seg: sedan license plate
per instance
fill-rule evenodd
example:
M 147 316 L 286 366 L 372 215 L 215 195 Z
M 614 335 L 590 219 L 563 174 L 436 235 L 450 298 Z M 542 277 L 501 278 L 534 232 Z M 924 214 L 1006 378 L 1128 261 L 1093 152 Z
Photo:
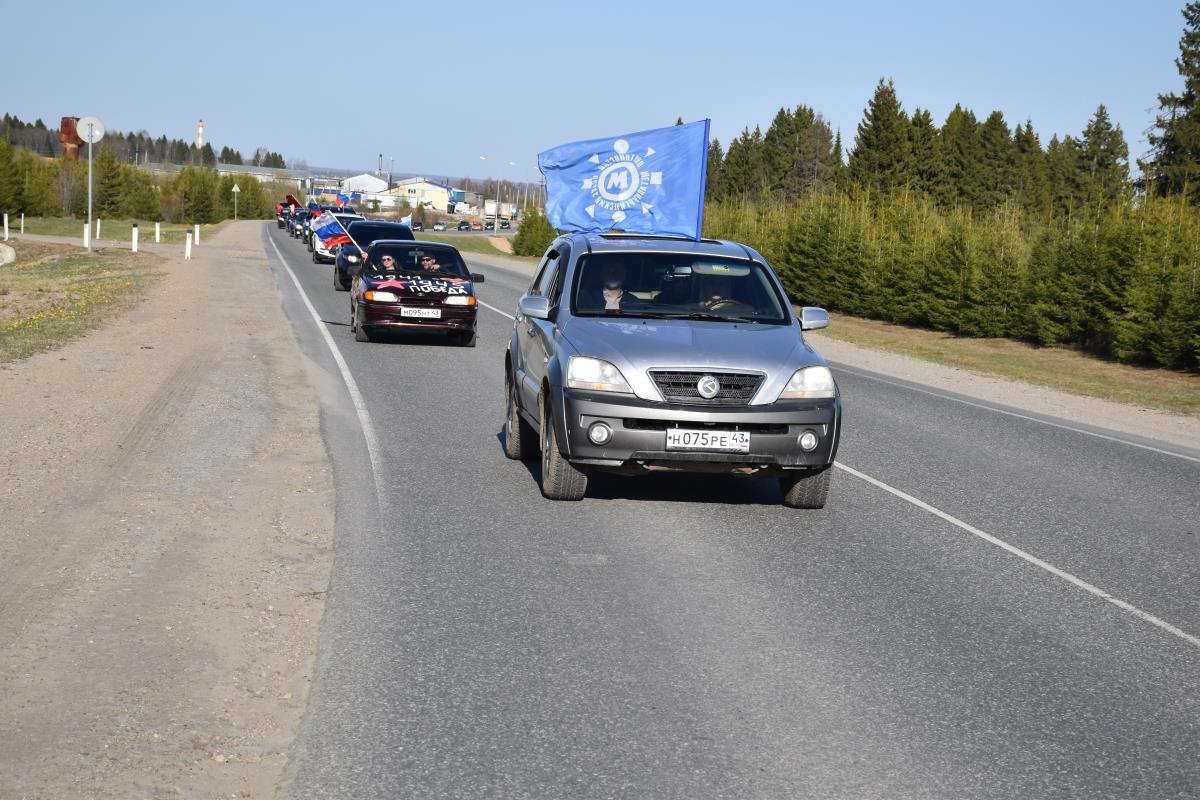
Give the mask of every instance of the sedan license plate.
M 437 319 L 441 318 L 441 309 L 433 308 L 411 308 L 403 307 L 400 311 L 402 317 L 426 318 L 433 319 Z
M 751 434 L 747 431 L 730 431 L 700 430 L 674 428 L 666 430 L 666 450 L 694 450 L 740 452 L 749 452 Z

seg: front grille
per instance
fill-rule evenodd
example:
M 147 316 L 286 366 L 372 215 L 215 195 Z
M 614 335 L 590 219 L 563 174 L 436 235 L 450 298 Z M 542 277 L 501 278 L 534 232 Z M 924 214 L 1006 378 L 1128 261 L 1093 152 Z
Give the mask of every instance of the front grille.
M 650 370 L 649 374 L 667 402 L 715 406 L 736 406 L 748 404 L 765 378 L 762 374 L 752 373 L 717 372 L 705 371 L 678 371 Z M 712 399 L 706 399 L 700 395 L 696 384 L 706 375 L 716 378 L 720 384 L 720 390 Z

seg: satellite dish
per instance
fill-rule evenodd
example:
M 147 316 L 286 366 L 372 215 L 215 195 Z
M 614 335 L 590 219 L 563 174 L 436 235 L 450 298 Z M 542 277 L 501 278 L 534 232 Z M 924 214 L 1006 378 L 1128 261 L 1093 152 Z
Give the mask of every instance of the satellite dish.
M 91 116 L 86 116 L 79 119 L 76 124 L 77 134 L 84 143 L 97 144 L 103 137 L 105 133 L 105 129 L 102 123 L 97 117 Z

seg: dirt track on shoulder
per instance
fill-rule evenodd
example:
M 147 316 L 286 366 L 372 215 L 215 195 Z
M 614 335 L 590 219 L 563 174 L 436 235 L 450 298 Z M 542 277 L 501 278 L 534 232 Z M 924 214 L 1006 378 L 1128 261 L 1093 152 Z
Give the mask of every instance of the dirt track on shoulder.
M 164 262 L 165 277 L 127 317 L 65 348 L 0 369 L 0 644 L 0 798 L 267 797 L 275 795 L 307 698 L 332 560 L 333 482 L 320 431 L 317 380 L 295 342 L 262 247 L 260 221 L 230 224 L 183 262 L 181 252 Z

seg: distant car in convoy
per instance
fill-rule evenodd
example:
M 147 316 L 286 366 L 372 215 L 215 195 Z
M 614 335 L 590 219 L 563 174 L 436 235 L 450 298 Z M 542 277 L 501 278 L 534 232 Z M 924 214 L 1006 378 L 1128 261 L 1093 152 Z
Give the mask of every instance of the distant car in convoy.
M 323 246 L 321 239 L 312 232 L 310 236 L 312 255 L 312 259 L 314 263 L 330 263 L 336 261 L 336 254 Z M 348 228 L 352 223 L 364 219 L 361 215 L 344 213 L 334 213 L 333 216 L 339 220 L 344 228 Z
M 805 342 L 803 332 L 828 327 L 826 310 L 805 306 L 797 317 L 779 280 L 761 254 L 736 242 L 653 236 L 575 233 L 556 238 L 545 254 L 525 295 L 520 298 L 504 363 L 506 402 L 504 452 L 511 459 L 529 459 L 541 453 L 541 490 L 547 498 L 565 500 L 582 499 L 592 470 L 638 475 L 659 471 L 718 472 L 779 480 L 785 506 L 820 509 L 826 502 L 840 435 L 842 412 L 839 390 L 824 360 Z
M 287 229 L 288 235 L 293 238 L 297 238 L 304 222 L 311 215 L 309 211 L 305 209 L 300 209 L 291 214 L 288 219 Z
M 368 248 L 351 285 L 351 329 L 357 341 L 370 341 L 382 330 L 443 330 L 461 346 L 474 347 L 476 340 L 476 301 L 473 285 L 484 281 L 483 275 L 470 273 L 457 250 L 449 245 L 425 242 L 377 239 Z
M 417 220 L 413 220 L 410 226 L 414 232 L 423 232 L 424 228 L 423 223 Z
M 463 220 L 458 223 L 457 228 L 458 231 L 467 231 L 471 230 L 471 225 L 467 220 Z
M 444 222 L 438 221 L 433 226 L 433 231 L 446 231 L 446 226 Z
M 504 229 L 510 229 L 511 225 L 510 221 L 506 219 L 501 219 L 499 228 Z
M 482 223 L 478 222 L 471 222 L 470 225 L 471 230 L 475 231 L 479 231 L 483 229 Z
M 347 234 L 365 251 L 374 240 L 385 239 L 411 241 L 415 239 L 411 228 L 407 225 L 396 222 L 369 220 L 354 221 L 347 229 Z M 349 291 L 354 274 L 358 270 L 362 262 L 362 252 L 352 244 L 345 244 L 338 248 L 333 275 L 335 291 Z
M 496 230 L 496 223 L 493 221 L 488 221 L 483 224 L 483 230 Z

